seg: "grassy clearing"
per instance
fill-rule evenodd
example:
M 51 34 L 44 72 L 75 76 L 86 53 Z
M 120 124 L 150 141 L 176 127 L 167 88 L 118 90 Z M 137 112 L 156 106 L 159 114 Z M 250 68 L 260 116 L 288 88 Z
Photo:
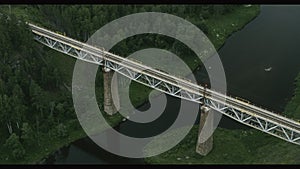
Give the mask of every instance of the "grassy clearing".
M 194 126 L 190 132 L 180 144 L 168 151 L 155 157 L 145 158 L 145 162 L 153 164 L 299 164 L 300 160 L 299 155 L 300 155 L 299 146 L 295 145 L 253 129 L 245 131 L 243 130 L 231 130 L 219 128 L 214 132 L 214 146 L 212 151 L 206 156 L 201 156 L 195 152 L 198 132 L 198 126 Z

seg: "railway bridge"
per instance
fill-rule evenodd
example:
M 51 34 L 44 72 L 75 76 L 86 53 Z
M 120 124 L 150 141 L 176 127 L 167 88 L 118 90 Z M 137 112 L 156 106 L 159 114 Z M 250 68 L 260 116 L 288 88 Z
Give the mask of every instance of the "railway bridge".
M 210 110 L 216 111 L 243 124 L 294 144 L 300 145 L 300 123 L 291 119 L 289 119 L 278 114 L 256 106 L 240 99 L 233 98 L 221 93 L 212 90 L 184 79 L 176 77 L 138 62 L 124 58 L 104 50 L 81 42 L 30 23 L 28 23 L 31 30 L 34 35 L 34 39 L 42 44 L 67 55 L 83 61 L 103 66 L 104 73 L 104 106 L 105 112 L 112 115 L 115 109 L 113 103 L 112 105 L 110 90 L 110 79 L 112 76 L 112 70 L 133 80 L 144 85 L 172 96 L 198 103 L 203 106 L 201 116 L 200 127 Z M 212 149 L 212 139 L 208 139 L 206 143 L 200 144 L 198 141 L 197 150 L 200 154 L 205 155 Z

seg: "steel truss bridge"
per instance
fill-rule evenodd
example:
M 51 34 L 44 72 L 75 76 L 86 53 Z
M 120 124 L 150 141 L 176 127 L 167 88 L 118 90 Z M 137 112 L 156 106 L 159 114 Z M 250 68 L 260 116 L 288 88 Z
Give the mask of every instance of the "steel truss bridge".
M 206 88 L 191 82 L 188 80 L 170 75 L 164 72 L 147 66 L 136 61 L 130 60 L 108 52 L 104 50 L 81 42 L 37 26 L 33 24 L 27 23 L 34 35 L 34 39 L 42 44 L 60 52 L 81 60 L 87 62 L 103 66 L 108 70 L 112 69 L 114 71 L 142 84 L 175 97 L 206 105 L 210 108 L 231 118 L 241 123 L 269 134 L 289 142 L 300 145 L 300 123 L 269 111 L 253 105 L 247 102 L 239 100 Z

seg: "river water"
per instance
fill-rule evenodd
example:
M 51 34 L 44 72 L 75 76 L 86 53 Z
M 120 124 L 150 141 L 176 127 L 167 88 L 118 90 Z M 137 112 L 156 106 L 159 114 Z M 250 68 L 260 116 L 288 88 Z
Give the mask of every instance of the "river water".
M 296 76 L 300 70 L 300 10 L 300 6 L 286 6 L 262 5 L 261 12 L 258 17 L 244 27 L 242 30 L 235 33 L 227 39 L 226 43 L 218 52 L 220 56 L 225 70 L 227 81 L 227 92 L 234 96 L 238 96 L 246 99 L 255 104 L 279 113 L 283 111 L 284 107 L 291 97 L 295 86 L 293 83 Z M 69 146 L 62 149 L 46 160 L 47 163 L 62 164 L 135 164 L 144 163 L 142 159 L 133 159 L 120 157 L 107 152 L 99 147 L 88 138 L 84 138 L 73 143 Z M 147 137 L 152 131 L 152 135 L 159 134 L 158 130 L 164 130 L 172 123 L 176 115 L 178 107 L 174 106 L 180 103 L 177 98 L 167 97 L 168 101 L 166 110 L 162 117 L 149 124 L 161 127 L 156 130 L 146 125 L 137 129 L 134 123 L 129 121 L 125 122 L 118 126 L 117 130 L 125 134 L 132 136 Z M 248 128 L 230 119 L 223 116 L 219 126 L 227 128 Z M 200 69 L 195 72 L 195 76 L 203 79 L 205 75 L 204 70 Z M 149 103 L 140 107 L 141 110 L 149 108 Z M 265 68 L 272 67 L 271 71 L 266 72 Z

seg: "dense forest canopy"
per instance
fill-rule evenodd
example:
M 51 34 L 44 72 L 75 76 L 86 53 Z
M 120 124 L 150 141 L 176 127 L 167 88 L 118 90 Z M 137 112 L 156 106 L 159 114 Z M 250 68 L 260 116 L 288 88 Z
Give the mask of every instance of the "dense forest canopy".
M 41 131 L 47 133 L 51 127 L 58 125 L 65 119 L 69 117 L 75 118 L 73 111 L 68 111 L 69 108 L 64 108 L 69 101 L 68 107 L 72 108 L 70 99 L 67 98 L 62 91 L 61 98 L 57 98 L 52 100 L 50 96 L 52 92 L 59 90 L 62 80 L 57 68 L 51 64 L 51 56 L 47 57 L 47 52 L 39 45 L 34 43 L 31 32 L 29 31 L 28 27 L 22 19 L 18 19 L 15 15 L 1 15 L 0 20 L 0 28 L 1 32 L 0 39 L 0 91 L 0 96 L 1 144 L 5 146 L 8 150 L 14 150 L 11 153 L 14 158 L 22 158 L 25 153 L 24 146 L 27 147 L 38 143 Z
M 50 25 L 54 25 L 60 30 L 77 39 L 85 41 L 92 33 L 107 23 L 113 20 L 126 15 L 133 13 L 142 12 L 162 12 L 172 14 L 183 18 L 188 20 L 205 31 L 207 31 L 205 24 L 205 20 L 216 15 L 222 15 L 232 11 L 237 5 L 79 5 L 72 5 L 74 6 L 66 5 L 38 5 L 33 7 L 42 14 L 41 17 L 46 18 Z

